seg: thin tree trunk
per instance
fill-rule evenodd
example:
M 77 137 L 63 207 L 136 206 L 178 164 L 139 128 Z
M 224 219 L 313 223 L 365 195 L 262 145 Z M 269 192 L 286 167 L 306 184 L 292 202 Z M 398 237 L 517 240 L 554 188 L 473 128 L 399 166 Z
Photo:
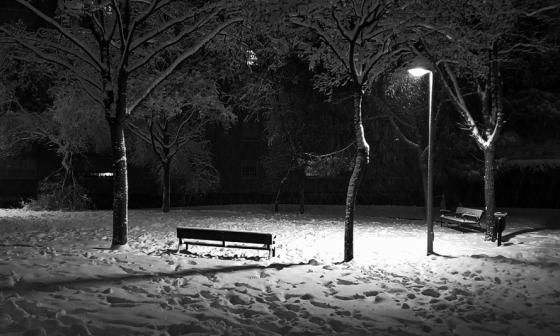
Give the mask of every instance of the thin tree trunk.
M 171 179 L 170 168 L 171 164 L 169 160 L 162 163 L 162 210 L 165 214 L 170 211 L 171 189 Z
M 292 170 L 292 168 L 288 169 L 288 170 L 285 175 L 281 180 L 277 188 L 276 194 L 274 202 L 274 212 L 277 213 L 279 212 L 279 201 L 281 193 L 282 188 L 285 183 L 287 180 Z
M 305 208 L 305 182 L 306 178 L 305 173 L 305 167 L 300 167 L 299 170 L 300 179 L 299 188 L 299 210 L 300 214 L 304 214 Z
M 495 145 L 490 143 L 489 147 L 484 150 L 484 186 L 485 208 L 485 217 L 486 229 L 485 240 L 492 240 L 495 223 L 495 218 L 494 214 L 496 210 L 495 195 L 495 161 L 494 163 L 495 155 Z
M 113 168 L 113 237 L 111 249 L 118 249 L 126 245 L 128 240 L 128 188 L 127 165 L 126 150 L 124 130 L 124 122 L 115 120 L 111 128 Z
M 353 257 L 353 232 L 354 220 L 355 204 L 364 169 L 369 160 L 369 146 L 366 141 L 364 131 L 362 119 L 362 102 L 363 94 L 360 90 L 359 92 L 354 93 L 354 130 L 356 139 L 357 149 L 355 162 L 348 186 L 345 209 L 345 224 L 344 247 L 344 262 L 352 261 Z
M 167 121 L 162 129 L 162 136 L 163 146 L 161 158 L 162 170 L 162 175 L 163 173 L 161 184 L 162 182 L 162 212 L 166 213 L 170 211 L 171 193 L 171 160 L 169 146 L 170 139 L 168 131 L 168 126 Z

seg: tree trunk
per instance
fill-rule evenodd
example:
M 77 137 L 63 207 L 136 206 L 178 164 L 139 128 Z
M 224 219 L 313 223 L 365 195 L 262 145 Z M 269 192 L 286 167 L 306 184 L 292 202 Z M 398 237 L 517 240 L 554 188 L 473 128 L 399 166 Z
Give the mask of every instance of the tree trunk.
M 113 237 L 111 249 L 128 248 L 128 173 L 126 147 L 125 132 L 127 113 L 127 83 L 128 77 L 125 71 L 122 69 L 117 78 L 116 100 L 112 97 L 112 91 L 106 87 L 111 96 L 105 96 L 104 103 L 106 109 L 114 111 L 114 116 L 107 118 L 111 127 L 111 140 L 113 164 Z M 108 113 L 109 117 L 112 114 Z
M 111 249 L 118 249 L 127 245 L 128 237 L 128 189 L 127 166 L 126 150 L 124 128 L 124 122 L 115 119 L 111 128 L 113 168 L 113 237 Z
M 168 160 L 162 163 L 162 210 L 165 214 L 170 211 L 171 188 L 171 177 L 170 170 L 171 162 Z
M 168 131 L 168 126 L 166 122 L 162 130 L 162 138 L 163 146 L 161 158 L 162 170 L 162 175 L 163 173 L 161 184 L 162 182 L 162 212 L 166 213 L 170 211 L 171 191 L 171 162 L 172 158 L 170 155 L 170 151 L 169 147 L 170 137 Z
M 274 212 L 277 213 L 279 212 L 279 201 L 281 193 L 281 190 L 284 184 L 287 180 L 292 168 L 289 168 L 285 175 L 281 180 L 277 188 L 276 194 L 274 202 Z
M 305 167 L 300 167 L 299 170 L 300 181 L 299 186 L 299 212 L 300 214 L 304 214 L 305 208 L 305 182 L 306 178 L 305 173 Z
M 492 142 L 484 151 L 484 186 L 485 208 L 485 217 L 486 229 L 485 240 L 492 240 L 495 223 L 495 218 L 494 214 L 496 210 L 495 195 L 495 184 L 494 180 L 495 176 L 495 161 L 494 163 L 495 155 L 495 146 Z
M 357 149 L 355 162 L 348 186 L 345 209 L 345 225 L 344 248 L 344 263 L 353 260 L 353 232 L 354 220 L 355 204 L 364 169 L 369 160 L 369 146 L 366 141 L 364 131 L 362 119 L 362 103 L 363 93 L 360 88 L 359 91 L 354 93 L 354 130 L 356 139 Z

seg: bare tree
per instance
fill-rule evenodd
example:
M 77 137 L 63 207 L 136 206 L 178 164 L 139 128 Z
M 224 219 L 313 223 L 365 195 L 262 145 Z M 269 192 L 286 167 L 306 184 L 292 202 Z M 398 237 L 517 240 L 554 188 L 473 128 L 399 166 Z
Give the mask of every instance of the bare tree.
M 172 163 L 176 155 L 182 151 L 188 156 L 188 150 L 193 148 L 189 143 L 199 143 L 203 141 L 206 127 L 211 124 L 220 124 L 227 129 L 236 119 L 231 110 L 222 104 L 219 99 L 219 94 L 215 82 L 194 71 L 183 75 L 190 78 L 188 82 L 174 81 L 155 91 L 142 105 L 137 114 L 134 122 L 128 123 L 129 129 L 141 140 L 150 146 L 158 161 L 161 174 L 162 196 L 162 212 L 169 212 L 171 200 L 171 171 Z
M 243 20 L 226 2 L 212 2 L 196 8 L 186 1 L 160 0 L 145 1 L 133 0 L 106 0 L 60 2 L 60 16 L 56 18 L 49 17 L 30 2 L 25 0 L 15 0 L 48 24 L 51 29 L 44 29 L 39 36 L 4 27 L 0 29 L 34 54 L 36 58 L 55 64 L 70 71 L 84 86 L 89 95 L 102 106 L 110 129 L 113 166 L 113 231 L 112 248 L 117 249 L 128 246 L 128 187 L 125 130 L 128 117 L 180 64 L 194 55 L 206 44 L 228 27 Z M 179 43 L 184 43 L 182 52 L 173 56 L 171 62 L 154 78 L 150 80 L 130 99 L 129 79 L 137 74 L 157 56 Z
M 395 133 L 398 139 L 415 152 L 418 166 L 421 175 L 422 187 L 424 198 L 427 202 L 427 162 L 428 140 L 427 128 L 428 122 L 428 115 L 426 112 L 426 89 L 419 85 L 416 80 L 408 76 L 395 75 L 386 81 L 380 81 L 376 84 L 378 88 L 376 93 L 371 95 L 371 99 L 378 110 L 378 118 L 388 121 Z M 445 101 L 441 99 L 435 110 L 433 121 L 434 125 L 437 125 L 442 108 Z M 425 201 L 425 206 L 429 206 Z
M 513 65 L 522 53 L 545 52 L 548 44 L 542 34 L 522 26 L 539 22 L 543 29 L 553 16 L 551 13 L 558 12 L 560 5 L 550 0 L 536 3 L 503 1 L 482 2 L 474 0 L 464 0 L 455 2 L 438 1 L 428 6 L 428 18 L 435 18 L 433 22 L 419 24 L 427 34 L 421 34 L 419 48 L 412 47 L 417 54 L 424 54 L 433 61 L 445 90 L 464 121 L 463 127 L 470 135 L 484 155 L 484 187 L 486 234 L 484 239 L 493 240 L 496 207 L 495 192 L 495 170 L 496 146 L 504 124 L 503 92 L 502 73 L 504 67 Z M 479 101 L 474 105 L 466 96 L 465 91 L 474 91 Z
M 317 1 L 308 6 L 301 7 L 298 15 L 292 16 L 291 22 L 299 26 L 307 28 L 317 34 L 321 41 L 320 47 L 311 47 L 312 61 L 325 67 L 329 73 L 316 84 L 326 90 L 332 90 L 334 86 L 347 86 L 353 94 L 353 126 L 356 148 L 356 156 L 353 171 L 348 184 L 346 200 L 345 217 L 344 261 L 353 260 L 353 232 L 355 205 L 360 183 L 366 166 L 369 162 L 370 147 L 365 137 L 362 115 L 363 99 L 372 81 L 386 71 L 390 66 L 405 50 L 399 47 L 397 29 L 406 19 L 397 14 L 401 9 L 397 1 L 363 0 L 359 1 Z

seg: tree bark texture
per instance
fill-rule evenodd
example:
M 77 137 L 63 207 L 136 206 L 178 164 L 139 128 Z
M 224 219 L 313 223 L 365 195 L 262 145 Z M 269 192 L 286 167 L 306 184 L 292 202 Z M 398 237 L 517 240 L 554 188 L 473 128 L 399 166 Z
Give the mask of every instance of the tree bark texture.
M 163 134 L 162 136 L 163 144 L 162 149 L 162 153 L 160 157 L 162 169 L 162 175 L 163 173 L 161 184 L 162 182 L 162 212 L 166 213 L 170 211 L 171 193 L 171 162 L 172 158 L 170 154 L 169 146 L 170 140 L 167 123 L 166 122 L 162 130 Z
M 116 249 L 127 244 L 128 240 L 128 187 L 127 166 L 126 149 L 124 129 L 124 123 L 115 121 L 111 127 L 112 147 L 113 169 L 113 232 L 112 249 Z
M 300 179 L 299 184 L 299 212 L 300 214 L 304 214 L 305 208 L 305 182 L 306 178 L 305 171 L 305 167 L 300 167 L 299 170 L 299 175 Z
M 170 168 L 171 164 L 169 160 L 162 162 L 162 212 L 166 213 L 170 211 L 171 191 L 171 177 Z
M 357 147 L 357 152 L 352 174 L 349 181 L 347 192 L 345 210 L 345 224 L 344 247 L 344 262 L 350 261 L 354 258 L 353 249 L 353 232 L 354 222 L 355 204 L 361 181 L 365 168 L 369 161 L 369 146 L 365 138 L 362 117 L 362 106 L 363 92 L 360 88 L 359 92 L 354 93 L 354 129 Z
M 276 194 L 274 202 L 274 212 L 277 213 L 279 212 L 279 201 L 281 193 L 282 188 L 286 181 L 287 181 L 288 177 L 291 172 L 292 168 L 290 168 L 281 180 L 277 188 Z
M 496 224 L 495 211 L 496 213 L 495 186 L 495 153 L 497 140 L 500 134 L 503 123 L 503 98 L 501 74 L 499 68 L 499 57 L 496 43 L 493 43 L 492 50 L 491 64 L 489 76 L 490 92 L 490 113 L 487 117 L 487 129 L 493 129 L 493 133 L 488 142 L 487 146 L 483 149 L 485 162 L 484 167 L 484 180 L 485 184 L 484 189 L 485 195 L 486 227 L 485 240 L 493 240 L 494 229 Z
M 485 161 L 484 168 L 484 186 L 485 208 L 485 219 L 486 227 L 485 240 L 492 240 L 494 228 L 496 222 L 494 214 L 496 210 L 495 191 L 495 152 L 495 145 L 491 144 L 488 148 L 484 150 L 484 157 Z
M 128 75 L 122 68 L 117 76 L 116 96 L 106 96 L 104 100 L 106 112 L 109 116 L 107 119 L 111 128 L 113 167 L 113 237 L 111 249 L 117 249 L 127 246 L 128 240 L 128 172 L 125 133 L 127 118 L 126 112 L 127 106 L 127 91 Z M 104 84 L 106 92 L 113 92 L 106 81 Z M 114 106 L 110 103 L 114 102 Z

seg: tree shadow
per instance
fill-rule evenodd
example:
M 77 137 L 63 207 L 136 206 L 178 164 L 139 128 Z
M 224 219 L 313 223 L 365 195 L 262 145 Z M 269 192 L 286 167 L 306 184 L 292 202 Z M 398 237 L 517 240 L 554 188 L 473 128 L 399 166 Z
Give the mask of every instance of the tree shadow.
M 12 244 L 0 244 L 0 247 L 22 247 L 39 248 L 43 248 L 46 246 L 40 245 L 25 244 L 21 243 L 16 243 Z
M 502 242 L 507 242 L 512 238 L 516 236 L 524 233 L 537 232 L 547 230 L 553 230 L 549 228 L 540 227 L 542 228 L 531 228 L 523 229 L 513 232 L 507 234 L 502 236 Z
M 441 254 L 437 252 L 434 252 L 429 255 L 432 255 L 445 258 L 448 259 L 452 259 L 459 258 L 455 256 L 445 255 Z
M 244 265 L 220 267 L 200 268 L 196 268 L 171 272 L 150 272 L 134 271 L 128 270 L 128 274 L 108 275 L 109 276 L 71 279 L 66 280 L 62 279 L 57 279 L 49 281 L 36 281 L 28 282 L 24 281 L 18 282 L 12 287 L 0 286 L 0 291 L 4 293 L 16 293 L 36 291 L 49 292 L 55 292 L 60 290 L 64 287 L 72 288 L 94 286 L 106 286 L 112 284 L 121 284 L 124 282 L 128 282 L 132 283 L 160 278 L 179 278 L 187 276 L 212 274 L 221 273 L 232 273 L 251 270 L 259 270 L 272 269 L 279 270 L 286 268 L 297 266 L 307 265 L 307 263 L 288 264 L 275 263 L 268 265 Z
M 475 259 L 487 259 L 497 263 L 502 263 L 520 265 L 528 265 L 532 266 L 552 268 L 556 268 L 560 266 L 557 262 L 537 261 L 518 259 L 504 256 L 500 255 L 494 256 L 483 254 L 475 254 L 470 256 L 470 258 Z
M 477 226 L 473 226 L 468 224 L 464 224 L 462 225 L 447 225 L 443 226 L 453 230 L 458 231 L 462 233 L 481 233 L 485 231 L 484 228 L 479 227 Z

